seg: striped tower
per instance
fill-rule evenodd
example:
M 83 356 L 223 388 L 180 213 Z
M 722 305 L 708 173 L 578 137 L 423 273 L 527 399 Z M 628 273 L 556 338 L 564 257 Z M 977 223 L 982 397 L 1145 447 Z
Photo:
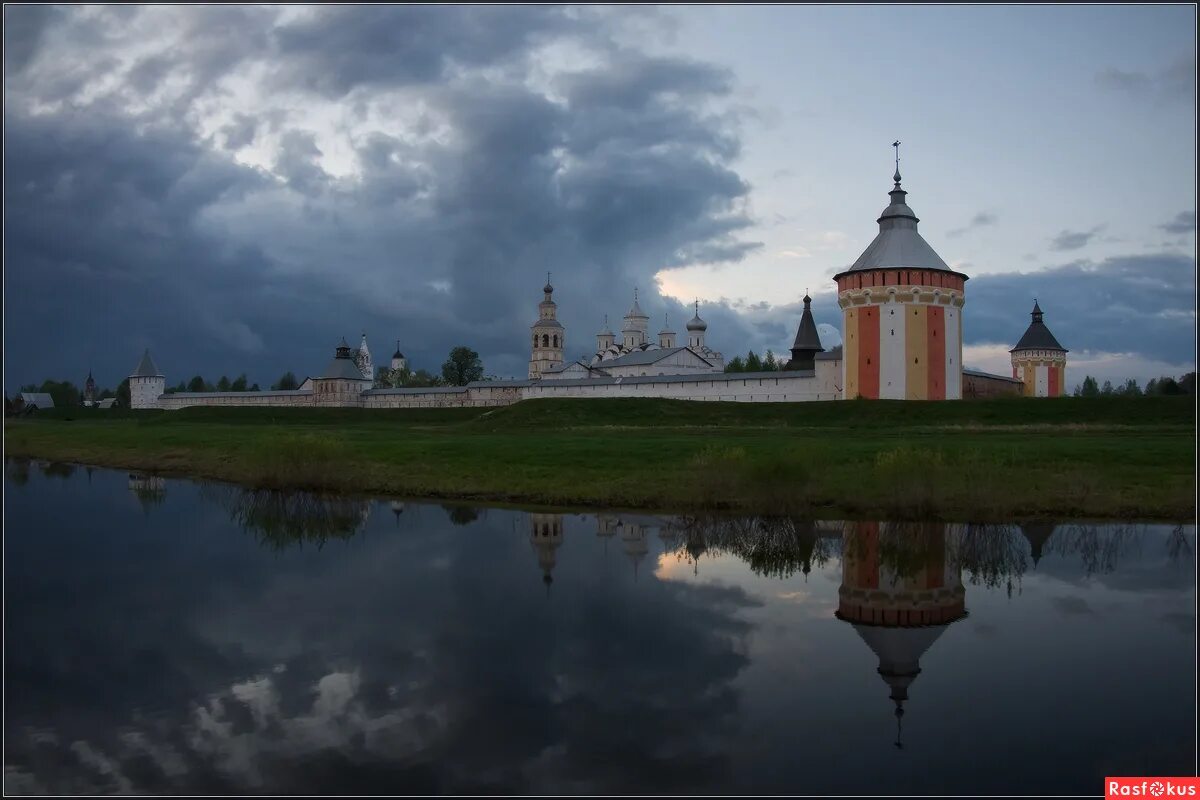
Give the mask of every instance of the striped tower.
M 1023 395 L 1034 397 L 1060 397 L 1065 395 L 1065 371 L 1067 350 L 1060 345 L 1043 321 L 1043 313 L 1035 298 L 1035 304 L 1031 313 L 1032 322 L 1016 346 L 1010 351 L 1014 379 L 1023 381 Z
M 844 313 L 843 398 L 937 400 L 962 398 L 962 313 L 966 275 L 951 270 L 916 230 L 919 220 L 905 202 L 906 192 L 901 188 L 898 157 L 890 203 L 878 220 L 879 234 L 850 268 L 834 277 L 838 287 L 838 302 Z

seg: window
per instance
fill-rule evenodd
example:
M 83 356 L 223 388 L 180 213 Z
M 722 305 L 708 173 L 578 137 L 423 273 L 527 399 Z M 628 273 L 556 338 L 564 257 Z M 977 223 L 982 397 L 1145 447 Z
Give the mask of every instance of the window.
M 549 336 L 543 333 L 542 338 L 542 346 L 545 347 L 549 346 Z
M 558 347 L 558 336 L 554 334 L 553 339 L 553 345 L 554 347 Z

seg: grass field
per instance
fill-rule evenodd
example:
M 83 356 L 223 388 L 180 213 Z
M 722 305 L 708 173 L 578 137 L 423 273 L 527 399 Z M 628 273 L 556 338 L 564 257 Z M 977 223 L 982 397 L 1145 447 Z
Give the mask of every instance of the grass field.
M 698 403 L 655 399 L 537 400 L 500 408 L 404 410 L 195 408 L 169 412 L 58 411 L 5 423 L 7 455 L 224 479 L 254 486 L 517 503 L 679 510 L 697 508 L 844 516 L 913 517 L 967 520 L 1045 517 L 1129 518 L 1189 520 L 1194 516 L 1195 406 L 1193 397 L 1017 399 L 945 402 L 861 401 L 789 404 Z

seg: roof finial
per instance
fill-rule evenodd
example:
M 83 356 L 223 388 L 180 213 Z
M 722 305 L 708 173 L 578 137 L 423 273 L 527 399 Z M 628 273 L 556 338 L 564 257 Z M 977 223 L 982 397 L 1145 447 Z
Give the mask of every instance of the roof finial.
M 901 143 L 898 139 L 893 144 L 895 151 L 895 167 L 894 182 L 899 185 L 901 178 L 899 171 L 899 160 L 898 149 Z
M 698 296 L 695 300 L 694 304 L 695 308 L 695 313 L 697 317 L 698 315 Z
M 638 289 L 635 285 L 634 291 L 635 297 L 635 304 L 638 300 Z

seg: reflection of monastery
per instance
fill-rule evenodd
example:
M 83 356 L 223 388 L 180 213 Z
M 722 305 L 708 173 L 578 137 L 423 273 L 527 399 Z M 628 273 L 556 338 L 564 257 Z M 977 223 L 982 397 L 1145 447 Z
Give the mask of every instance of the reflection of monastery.
M 592 357 L 571 361 L 565 359 L 567 330 L 558 319 L 552 284 L 547 279 L 537 319 L 531 327 L 532 343 L 527 380 L 478 381 L 461 387 L 375 388 L 365 333 L 356 351 L 343 341 L 325 371 L 292 391 L 165 394 L 165 379 L 146 352 L 130 380 L 132 408 L 174 409 L 198 405 L 249 406 L 320 406 L 378 408 L 504 405 L 531 398 L 647 397 L 754 402 L 791 402 L 862 398 L 933 400 L 1012 394 L 1055 397 L 1064 394 L 1066 353 L 1045 325 L 1035 301 L 1032 324 L 1011 352 L 1012 378 L 963 369 L 962 354 L 966 275 L 951 269 L 918 232 L 918 218 L 906 202 L 897 160 L 890 202 L 878 219 L 879 233 L 850 267 L 834 276 L 838 304 L 843 313 L 843 345 L 826 352 L 820 341 L 807 294 L 790 357 L 781 372 L 724 373 L 725 357 L 706 343 L 707 324 L 700 316 L 699 302 L 686 326 L 687 340 L 680 342 L 666 319 L 655 341 L 649 334 L 649 316 L 641 309 L 636 294 L 617 337 L 603 320 Z M 405 361 L 397 348 L 392 367 Z

